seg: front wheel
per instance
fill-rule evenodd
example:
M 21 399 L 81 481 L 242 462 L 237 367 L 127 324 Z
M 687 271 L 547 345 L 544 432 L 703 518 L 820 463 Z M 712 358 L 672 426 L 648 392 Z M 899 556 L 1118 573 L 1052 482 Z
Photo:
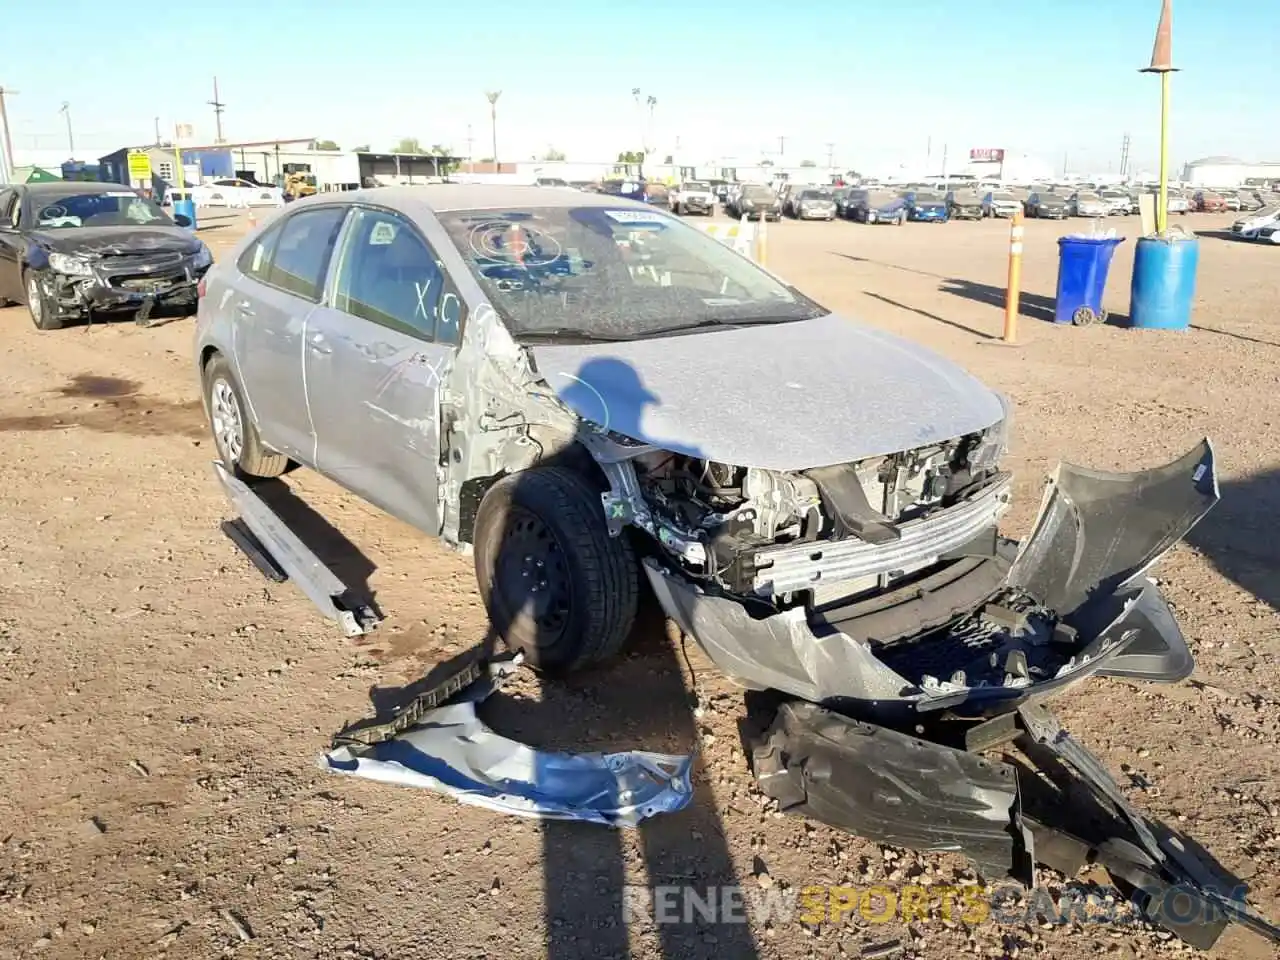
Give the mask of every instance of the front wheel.
M 63 327 L 63 319 L 58 313 L 55 301 L 49 294 L 38 272 L 31 270 L 25 275 L 25 287 L 28 312 L 35 327 L 43 331 L 59 329 Z
M 278 477 L 286 471 L 289 462 L 286 456 L 269 451 L 261 439 L 256 426 L 248 415 L 248 410 L 228 360 L 223 355 L 217 355 L 206 366 L 203 375 L 206 406 L 217 452 L 224 466 L 242 480 Z
M 481 501 L 475 521 L 474 558 L 479 588 L 495 632 L 511 650 L 521 652 L 532 667 L 546 671 L 567 671 L 606 659 L 619 651 L 636 616 L 639 580 L 634 552 L 624 536 L 609 536 L 599 490 L 580 474 L 561 467 L 538 467 L 507 476 L 492 486 Z

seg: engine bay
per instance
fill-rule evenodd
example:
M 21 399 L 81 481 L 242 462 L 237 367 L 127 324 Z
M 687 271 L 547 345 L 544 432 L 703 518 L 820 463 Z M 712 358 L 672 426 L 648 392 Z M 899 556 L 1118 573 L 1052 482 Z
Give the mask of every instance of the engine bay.
M 678 563 L 681 573 L 736 595 L 752 594 L 779 607 L 815 601 L 816 591 L 805 597 L 762 591 L 757 584 L 755 555 L 772 547 L 857 540 L 890 546 L 901 538 L 902 525 L 927 518 L 956 504 L 1001 476 L 996 464 L 1002 449 L 1002 440 L 990 431 L 857 462 L 798 471 L 781 472 L 719 463 L 677 453 L 650 450 L 632 459 L 640 490 L 651 511 L 659 543 Z M 887 586 L 893 580 L 916 571 L 905 569 L 848 586 L 856 593 Z M 820 591 L 829 592 L 832 585 L 823 582 Z

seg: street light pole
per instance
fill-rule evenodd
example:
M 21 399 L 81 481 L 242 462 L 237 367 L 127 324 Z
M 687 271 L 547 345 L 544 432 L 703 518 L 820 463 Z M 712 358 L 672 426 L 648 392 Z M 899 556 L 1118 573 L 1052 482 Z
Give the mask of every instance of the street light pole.
M 4 174 L 0 183 L 8 182 L 9 178 L 14 175 L 15 165 L 5 101 L 6 95 L 16 94 L 20 91 L 5 88 L 0 84 L 0 133 L 4 137 L 0 145 L 3 149 L 3 156 L 0 156 L 0 174 Z
M 1159 194 L 1156 215 L 1157 234 L 1163 235 L 1167 228 L 1168 198 L 1170 74 L 1177 69 L 1172 65 L 1171 38 L 1172 17 L 1171 0 L 1163 0 L 1150 65 L 1139 72 L 1158 73 L 1161 78 L 1161 113 L 1159 171 Z
M 500 165 L 498 157 L 497 141 L 496 136 L 496 104 L 501 94 L 501 90 L 487 91 L 485 95 L 490 105 L 491 111 L 491 128 L 493 160 L 495 173 L 500 171 Z
M 69 150 L 69 155 L 68 159 L 74 161 L 75 158 L 74 141 L 70 111 L 69 106 L 69 102 L 63 101 L 59 111 L 63 114 L 66 122 Z

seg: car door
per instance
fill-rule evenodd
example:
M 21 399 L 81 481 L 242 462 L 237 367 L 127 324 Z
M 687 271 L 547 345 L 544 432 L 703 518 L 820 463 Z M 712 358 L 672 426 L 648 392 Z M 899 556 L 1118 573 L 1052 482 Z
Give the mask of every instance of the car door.
M 278 222 L 262 239 L 271 241 L 259 255 L 253 245 L 242 255 L 256 258 L 242 269 L 227 309 L 234 310 L 235 348 L 243 390 L 264 441 L 274 449 L 304 463 L 312 464 L 315 442 L 304 385 L 303 348 L 307 319 L 322 298 L 328 264 L 347 209 L 346 205 L 324 205 L 300 210 Z
M 17 189 L 0 187 L 0 301 L 19 301 L 23 299 L 22 283 L 19 274 L 19 265 L 26 242 L 17 230 L 21 203 L 21 194 Z
M 463 316 L 460 299 L 421 231 L 403 215 L 387 209 L 357 205 L 344 231 L 334 269 L 328 305 L 319 307 L 308 321 L 305 366 L 309 403 L 316 431 L 316 466 L 321 472 L 398 518 L 426 532 L 439 533 L 441 516 L 437 501 L 440 448 L 440 379 L 458 343 Z

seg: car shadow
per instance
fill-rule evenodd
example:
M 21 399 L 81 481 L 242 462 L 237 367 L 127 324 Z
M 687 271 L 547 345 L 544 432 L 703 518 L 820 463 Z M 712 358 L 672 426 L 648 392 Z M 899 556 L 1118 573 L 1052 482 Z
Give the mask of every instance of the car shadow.
M 1004 288 L 957 278 L 948 278 L 938 287 L 939 291 L 980 303 L 1005 309 L 1008 292 Z M 1020 293 L 1018 315 L 1053 324 L 1056 308 L 1056 298 L 1024 291 Z M 1107 326 L 1125 327 L 1129 326 L 1129 317 L 1127 313 L 1108 312 L 1105 322 Z
M 1233 234 L 1228 230 L 1215 229 L 1195 230 L 1194 235 L 1199 238 L 1203 238 L 1227 241 L 1242 242 L 1240 237 Z
M 654 887 L 681 887 L 703 897 L 739 883 L 726 834 L 708 778 L 695 766 L 691 802 L 681 811 L 645 819 L 635 829 L 645 869 L 644 880 L 628 875 L 629 848 L 621 829 L 585 822 L 545 819 L 538 822 L 542 841 L 545 941 L 541 955 L 549 960 L 625 958 L 632 954 L 630 926 L 641 923 L 633 911 L 648 901 L 651 910 Z M 686 685 L 682 662 L 692 672 L 680 630 L 667 622 L 637 562 L 640 589 L 637 615 L 619 655 L 569 673 L 542 673 L 537 698 L 494 693 L 479 705 L 480 718 L 492 729 L 539 750 L 620 752 L 633 749 L 696 756 L 703 734 L 695 715 L 697 698 Z M 630 365 L 616 358 L 596 358 L 580 365 L 567 392 L 585 391 L 575 400 L 613 431 L 626 436 L 638 436 L 643 410 L 662 404 Z M 714 919 L 676 909 L 678 923 L 653 923 L 658 955 L 673 960 L 728 957 L 752 960 L 759 954 L 742 911 L 729 917 L 718 905 Z M 491 628 L 478 654 L 491 649 L 517 626 L 536 650 L 547 650 L 562 634 L 545 597 L 557 597 L 556 586 L 530 580 L 498 600 L 496 587 L 485 600 Z M 503 500 L 517 507 L 507 509 L 502 537 L 492 555 L 493 583 L 524 583 L 513 576 L 503 579 L 509 561 L 529 561 L 526 551 L 539 549 L 524 534 L 527 524 L 518 507 L 535 501 L 537 467 L 513 474 Z M 581 447 L 574 445 L 567 460 L 551 456 L 549 465 L 570 467 L 602 494 L 610 487 L 605 476 Z M 432 683 L 429 676 L 401 688 L 376 688 L 369 693 L 379 714 Z M 560 543 L 553 527 L 549 552 L 539 569 L 555 570 Z M 650 549 L 641 535 L 629 540 L 639 551 Z M 629 887 L 629 882 L 646 884 L 643 893 Z
M 348 591 L 345 601 L 350 609 L 360 605 L 369 607 L 379 616 L 383 615 L 376 603 L 376 593 L 370 585 L 370 580 L 377 567 L 353 542 L 295 493 L 288 483 L 279 479 L 267 479 L 254 482 L 253 491 L 345 585 Z
M 1245 477 L 1220 482 L 1221 499 L 1187 535 L 1186 541 L 1198 551 L 1224 576 L 1276 611 L 1280 611 L 1280 581 L 1275 572 L 1280 566 L 1280 542 L 1268 534 L 1273 519 L 1280 511 L 1280 470 L 1269 470 Z
M 994 335 L 955 321 L 947 319 L 934 313 L 902 303 L 896 300 L 869 290 L 863 290 L 864 294 L 877 300 L 905 311 L 910 312 L 987 340 L 995 340 L 999 338 Z

